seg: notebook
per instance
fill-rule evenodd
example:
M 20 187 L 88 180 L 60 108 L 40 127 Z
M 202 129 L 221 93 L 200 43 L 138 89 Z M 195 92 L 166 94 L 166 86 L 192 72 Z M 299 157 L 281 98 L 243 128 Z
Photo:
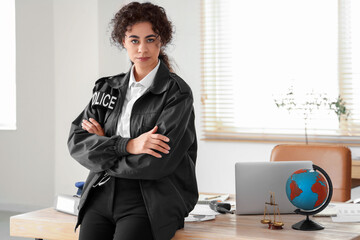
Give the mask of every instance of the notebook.
M 239 162 L 235 164 L 236 194 L 236 214 L 264 214 L 265 202 L 270 202 L 270 192 L 275 192 L 274 198 L 279 207 L 280 213 L 293 213 L 296 208 L 291 204 L 286 195 L 286 182 L 290 175 L 297 170 L 302 169 L 312 169 L 312 161 L 283 161 L 279 162 Z

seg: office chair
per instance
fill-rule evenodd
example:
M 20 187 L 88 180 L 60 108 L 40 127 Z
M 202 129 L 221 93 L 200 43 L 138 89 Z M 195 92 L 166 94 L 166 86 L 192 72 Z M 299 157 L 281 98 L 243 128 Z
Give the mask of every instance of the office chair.
M 282 144 L 274 147 L 271 154 L 271 161 L 294 161 L 309 160 L 326 171 L 332 180 L 333 188 L 333 192 L 332 201 L 345 202 L 351 198 L 351 153 L 350 149 L 344 146 L 336 145 L 323 145 L 309 144 L 305 145 L 297 144 Z

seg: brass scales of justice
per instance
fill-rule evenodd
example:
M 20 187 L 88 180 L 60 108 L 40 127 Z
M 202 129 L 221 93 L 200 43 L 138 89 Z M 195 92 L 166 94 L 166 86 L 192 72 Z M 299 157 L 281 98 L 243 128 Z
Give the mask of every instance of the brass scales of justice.
M 280 213 L 278 204 L 275 201 L 275 194 L 274 192 L 270 192 L 270 202 L 265 202 L 265 206 L 263 219 L 261 221 L 262 224 L 268 224 L 268 228 L 271 229 L 276 230 L 283 229 L 284 224 L 282 221 Z M 273 219 L 270 217 L 269 212 L 267 207 L 268 205 L 271 207 L 269 207 L 272 211 L 273 209 Z

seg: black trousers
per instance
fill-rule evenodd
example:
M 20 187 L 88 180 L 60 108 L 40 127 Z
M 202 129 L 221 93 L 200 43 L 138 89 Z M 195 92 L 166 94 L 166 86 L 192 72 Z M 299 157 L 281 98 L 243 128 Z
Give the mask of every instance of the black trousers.
M 153 238 L 149 218 L 145 207 L 138 180 L 123 179 L 110 177 L 110 180 L 103 185 L 95 187 L 90 193 L 86 203 L 84 216 L 80 228 L 80 233 L 79 240 L 153 240 Z

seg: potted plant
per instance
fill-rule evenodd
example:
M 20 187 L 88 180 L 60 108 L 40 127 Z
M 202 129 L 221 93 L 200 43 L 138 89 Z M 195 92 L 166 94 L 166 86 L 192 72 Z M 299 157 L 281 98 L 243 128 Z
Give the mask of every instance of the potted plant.
M 311 116 L 313 112 L 317 110 L 324 109 L 332 111 L 337 115 L 339 123 L 344 115 L 346 121 L 351 112 L 346 108 L 346 104 L 340 95 L 334 100 L 330 100 L 325 93 L 317 93 L 319 94 L 313 92 L 307 93 L 302 97 L 300 98 L 296 96 L 293 90 L 293 87 L 290 87 L 287 92 L 284 96 L 277 99 L 274 99 L 275 103 L 278 108 L 285 108 L 289 113 L 292 112 L 300 113 L 304 120 L 304 124 L 305 136 L 306 144 L 308 144 L 308 135 L 307 130 L 309 121 Z

